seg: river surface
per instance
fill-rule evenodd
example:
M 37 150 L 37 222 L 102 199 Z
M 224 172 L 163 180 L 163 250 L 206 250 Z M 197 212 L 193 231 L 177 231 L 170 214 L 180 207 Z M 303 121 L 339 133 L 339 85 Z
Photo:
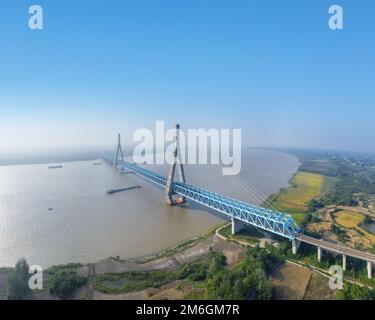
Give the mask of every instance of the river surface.
M 25 257 L 30 264 L 36 264 L 46 268 L 52 265 L 73 262 L 92 262 L 112 256 L 126 258 L 144 255 L 159 251 L 187 238 L 195 236 L 223 221 L 222 217 L 216 215 L 200 206 L 189 203 L 184 207 L 166 207 L 163 190 L 132 174 L 121 174 L 107 165 L 92 165 L 98 161 L 66 162 L 61 169 L 48 169 L 48 165 L 42 164 L 0 167 L 0 267 L 11 266 L 21 257 Z M 199 166 L 186 166 L 187 182 L 245 201 L 259 204 L 270 195 L 278 192 L 280 188 L 288 185 L 288 181 L 297 170 L 299 165 L 297 158 L 284 153 L 273 151 L 247 149 L 242 156 L 242 169 L 239 176 L 222 176 L 220 166 L 205 165 Z M 140 188 L 109 195 L 105 191 L 114 188 L 125 188 L 139 185 Z M 153 170 L 165 173 L 167 168 L 148 166 Z

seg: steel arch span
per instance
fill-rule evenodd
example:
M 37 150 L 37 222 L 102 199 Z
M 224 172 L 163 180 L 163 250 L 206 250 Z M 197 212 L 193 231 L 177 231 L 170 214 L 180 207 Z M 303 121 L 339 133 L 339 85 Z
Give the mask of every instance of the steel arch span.
M 173 182 L 173 191 L 177 194 L 193 201 L 222 213 L 230 217 L 264 230 L 292 240 L 294 240 L 299 231 L 298 227 L 290 215 L 276 211 L 267 209 L 227 197 L 217 193 L 208 191 L 202 188 L 185 183 L 179 182 Z M 122 160 L 118 160 L 116 165 L 120 168 L 129 170 L 163 188 L 166 188 L 167 182 L 167 178 L 150 170 Z M 111 164 L 115 163 L 108 158 L 104 159 Z

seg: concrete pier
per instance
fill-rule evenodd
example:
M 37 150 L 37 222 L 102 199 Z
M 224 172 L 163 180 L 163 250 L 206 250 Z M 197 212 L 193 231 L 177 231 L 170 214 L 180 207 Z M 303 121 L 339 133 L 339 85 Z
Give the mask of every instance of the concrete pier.
M 244 222 L 241 221 L 237 219 L 232 217 L 232 235 L 236 234 L 237 233 L 242 229 L 243 229 L 244 225 L 245 225 Z
M 322 248 L 318 246 L 317 249 L 317 257 L 319 262 L 321 262 L 322 254 Z
M 342 267 L 343 271 L 346 271 L 346 255 L 343 255 L 342 257 L 343 261 L 342 259 L 343 266 Z
M 371 279 L 372 277 L 372 265 L 371 261 L 367 261 L 367 266 L 368 278 Z
M 297 252 L 301 243 L 299 240 L 294 239 L 293 241 L 292 239 L 292 252 L 293 254 L 297 254 Z

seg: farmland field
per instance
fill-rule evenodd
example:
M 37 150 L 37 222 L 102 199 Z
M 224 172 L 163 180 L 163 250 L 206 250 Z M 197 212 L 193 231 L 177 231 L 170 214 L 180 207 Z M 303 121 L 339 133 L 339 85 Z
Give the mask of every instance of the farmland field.
M 363 214 L 358 212 L 346 210 L 338 211 L 335 215 L 335 220 L 337 224 L 345 228 L 353 228 L 357 226 L 362 222 L 364 218 Z
M 270 199 L 271 206 L 281 211 L 284 211 L 293 215 L 297 223 L 303 220 L 305 213 L 307 210 L 307 205 L 309 201 L 320 196 L 321 195 L 325 177 L 320 174 L 304 172 L 298 172 L 293 178 L 291 182 L 291 186 L 281 190 L 279 194 L 272 197 Z
M 360 233 L 361 237 L 361 240 L 368 241 L 371 243 L 369 244 L 375 243 L 375 236 L 367 231 L 363 229 L 361 225 L 365 217 L 365 215 L 364 214 L 357 211 L 347 210 L 341 210 L 335 214 L 335 222 L 340 226 L 345 228 L 346 229 L 351 229 L 356 231 Z

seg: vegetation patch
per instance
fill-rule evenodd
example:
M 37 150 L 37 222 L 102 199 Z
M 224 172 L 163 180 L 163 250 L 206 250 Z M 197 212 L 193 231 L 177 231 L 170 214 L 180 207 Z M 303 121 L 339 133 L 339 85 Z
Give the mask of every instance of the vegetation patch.
M 194 299 L 269 299 L 273 298 L 273 289 L 272 284 L 268 278 L 269 274 L 280 261 L 277 256 L 257 247 L 258 248 L 251 248 L 247 251 L 246 256 L 238 265 L 229 270 L 227 267 L 225 256 L 221 253 L 216 253 L 211 250 L 207 257 L 196 262 L 184 264 L 179 270 L 172 272 L 159 271 L 143 272 L 130 272 L 119 274 L 106 274 L 95 277 L 94 285 L 95 289 L 105 293 L 114 294 L 145 290 L 149 288 L 158 288 L 162 286 L 178 280 L 183 280 L 176 289 L 186 292 L 185 298 Z
M 95 277 L 94 285 L 95 289 L 105 293 L 113 294 L 144 290 L 148 288 L 159 288 L 163 285 L 182 279 L 186 279 L 192 281 L 200 281 L 205 280 L 210 262 L 215 255 L 213 252 L 211 256 L 197 261 L 185 264 L 178 270 L 173 272 L 161 271 L 137 272 L 129 272 L 118 274 L 108 274 L 100 275 Z
M 231 225 L 227 225 L 219 230 L 219 234 L 229 239 L 233 239 L 242 241 L 247 242 L 252 244 L 256 244 L 258 243 L 260 238 L 264 237 L 264 234 L 260 231 L 254 227 L 248 226 L 247 225 L 242 229 L 234 235 L 232 235 L 231 230 Z
M 361 286 L 349 283 L 345 283 L 343 289 L 338 291 L 338 298 L 344 300 L 374 300 L 375 298 L 375 290 L 370 289 L 366 286 Z
M 79 275 L 76 270 L 76 267 L 81 266 L 77 264 L 67 264 L 69 265 L 51 267 L 48 271 L 52 276 L 50 280 L 50 293 L 62 299 L 66 299 L 77 289 L 87 282 L 87 278 Z
M 20 259 L 16 264 L 14 269 L 11 270 L 9 274 L 7 290 L 8 290 L 7 295 L 8 300 L 20 300 L 24 299 L 26 295 L 30 293 L 31 289 L 30 291 L 28 284 L 29 276 L 29 266 L 25 259 Z
M 205 299 L 222 300 L 238 300 L 253 299 L 266 300 L 274 298 L 274 290 L 269 275 L 271 272 L 280 262 L 278 257 L 258 247 L 253 248 L 248 248 L 245 258 L 233 269 L 228 271 L 222 261 L 218 260 L 212 262 L 208 274 L 205 285 Z

